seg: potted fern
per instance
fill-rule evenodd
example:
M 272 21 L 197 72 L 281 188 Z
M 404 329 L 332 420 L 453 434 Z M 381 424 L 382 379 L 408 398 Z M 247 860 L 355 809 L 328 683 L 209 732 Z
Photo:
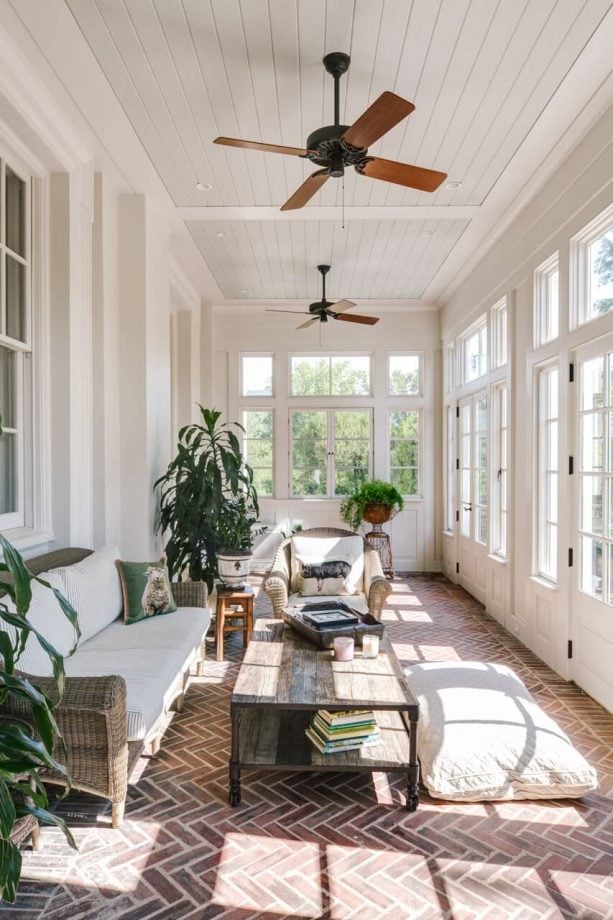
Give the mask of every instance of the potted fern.
M 374 526 L 376 530 L 380 530 L 382 524 L 389 520 L 394 514 L 402 510 L 404 503 L 403 498 L 395 486 L 384 481 L 375 479 L 361 483 L 355 489 L 342 503 L 340 511 L 341 517 L 352 529 L 357 531 L 363 519 Z

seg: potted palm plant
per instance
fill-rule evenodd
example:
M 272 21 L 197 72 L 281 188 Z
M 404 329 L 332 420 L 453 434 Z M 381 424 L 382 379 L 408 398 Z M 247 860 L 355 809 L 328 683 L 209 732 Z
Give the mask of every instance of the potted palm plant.
M 220 422 L 221 412 L 200 407 L 203 423 L 186 426 L 179 433 L 178 452 L 165 473 L 154 485 L 160 488 L 160 515 L 158 529 L 167 535 L 166 554 L 169 572 L 180 579 L 186 570 L 190 579 L 205 581 L 210 592 L 218 576 L 232 584 L 243 583 L 245 578 L 245 561 L 250 558 L 252 538 L 258 532 L 254 528 L 260 514 L 252 468 L 245 461 L 235 429 L 243 430 L 241 425 Z
M 402 496 L 394 485 L 377 479 L 360 483 L 354 490 L 342 503 L 340 511 L 342 518 L 353 530 L 357 530 L 363 520 L 373 525 L 376 530 L 380 530 L 382 525 L 403 508 L 404 502 Z

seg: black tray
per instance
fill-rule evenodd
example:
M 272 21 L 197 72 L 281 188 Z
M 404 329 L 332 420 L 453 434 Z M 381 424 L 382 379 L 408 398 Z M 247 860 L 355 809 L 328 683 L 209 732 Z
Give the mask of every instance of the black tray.
M 319 647 L 326 649 L 333 648 L 334 637 L 347 636 L 353 638 L 357 647 L 362 646 L 362 636 L 367 635 L 375 635 L 382 637 L 384 633 L 384 625 L 370 614 L 359 614 L 359 623 L 345 626 L 321 628 L 314 627 L 301 616 L 300 607 L 294 608 L 284 608 L 283 613 L 283 620 L 296 631 Z

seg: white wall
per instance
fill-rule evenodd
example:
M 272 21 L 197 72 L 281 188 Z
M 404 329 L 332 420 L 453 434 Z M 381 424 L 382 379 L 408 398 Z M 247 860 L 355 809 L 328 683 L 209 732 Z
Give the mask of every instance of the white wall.
M 289 409 L 291 405 L 315 405 L 314 401 L 288 399 L 287 356 L 292 352 L 371 352 L 373 357 L 374 389 L 372 398 L 358 401 L 360 405 L 372 407 L 374 415 L 374 475 L 387 479 L 387 411 L 392 408 L 421 408 L 423 420 L 421 466 L 423 498 L 407 500 L 404 510 L 389 525 L 395 564 L 398 569 L 416 571 L 437 571 L 440 565 L 435 528 L 435 412 L 439 358 L 439 325 L 437 312 L 381 312 L 380 322 L 373 328 L 332 322 L 323 328 L 320 346 L 318 326 L 296 333 L 297 320 L 288 315 L 218 307 L 214 317 L 215 361 L 214 404 L 231 421 L 239 420 L 242 408 L 275 406 L 275 498 L 261 501 L 263 521 L 281 524 L 298 522 L 305 526 L 344 526 L 339 515 L 340 501 L 331 499 L 290 499 L 289 494 Z M 275 395 L 273 399 L 241 399 L 239 392 L 239 360 L 242 352 L 273 352 L 275 365 Z M 423 351 L 423 397 L 387 397 L 386 354 L 405 351 Z M 336 399 L 334 405 L 357 404 L 353 399 Z
M 571 528 L 572 480 L 565 475 L 568 454 L 573 453 L 574 426 L 568 364 L 576 347 L 613 330 L 613 315 L 606 315 L 574 330 L 569 330 L 569 254 L 571 237 L 610 204 L 613 198 L 613 109 L 609 109 L 494 246 L 483 257 L 441 310 L 441 330 L 445 349 L 461 331 L 505 294 L 510 297 L 512 354 L 509 370 L 511 382 L 511 513 L 508 562 L 502 567 L 494 559 L 488 564 L 502 583 L 502 590 L 489 573 L 486 602 L 489 611 L 565 678 L 573 675 L 567 656 L 567 640 L 573 638 L 570 581 L 577 571 L 568 568 L 567 551 L 576 542 Z M 550 358 L 558 358 L 560 370 L 560 483 L 558 583 L 555 587 L 533 577 L 534 463 L 533 407 L 534 366 Z M 533 346 L 533 270 L 557 250 L 560 256 L 560 336 L 554 342 L 535 350 Z M 445 571 L 455 580 L 455 564 L 458 557 L 457 536 L 443 536 Z M 445 404 L 454 404 L 468 390 L 457 386 L 443 397 Z M 442 530 L 442 516 L 437 525 Z

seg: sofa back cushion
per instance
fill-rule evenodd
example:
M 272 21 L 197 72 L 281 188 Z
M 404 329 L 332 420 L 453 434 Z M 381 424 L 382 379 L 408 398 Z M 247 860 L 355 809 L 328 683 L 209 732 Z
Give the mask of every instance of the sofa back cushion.
M 117 547 L 106 547 L 94 552 L 78 563 L 53 570 L 61 579 L 63 592 L 78 614 L 82 642 L 94 636 L 117 618 L 122 613 L 122 595 L 119 575 L 115 563 L 120 554 Z
M 291 547 L 291 591 L 304 596 L 352 595 L 362 591 L 364 564 L 363 538 L 357 535 L 325 537 L 311 536 L 305 534 L 293 536 Z
M 32 597 L 27 617 L 29 621 L 59 653 L 65 656 L 69 654 L 76 641 L 74 628 L 61 609 L 52 590 L 36 581 L 31 582 Z M 53 670 L 51 662 L 35 635 L 30 633 L 23 652 L 16 665 L 19 670 L 38 676 L 52 676 Z M 54 572 L 44 572 L 37 576 L 46 581 L 53 588 L 63 592 L 64 588 L 61 578 Z M 2 600 L 13 612 L 15 608 L 6 595 Z M 14 637 L 14 629 L 10 626 L 3 626 Z

